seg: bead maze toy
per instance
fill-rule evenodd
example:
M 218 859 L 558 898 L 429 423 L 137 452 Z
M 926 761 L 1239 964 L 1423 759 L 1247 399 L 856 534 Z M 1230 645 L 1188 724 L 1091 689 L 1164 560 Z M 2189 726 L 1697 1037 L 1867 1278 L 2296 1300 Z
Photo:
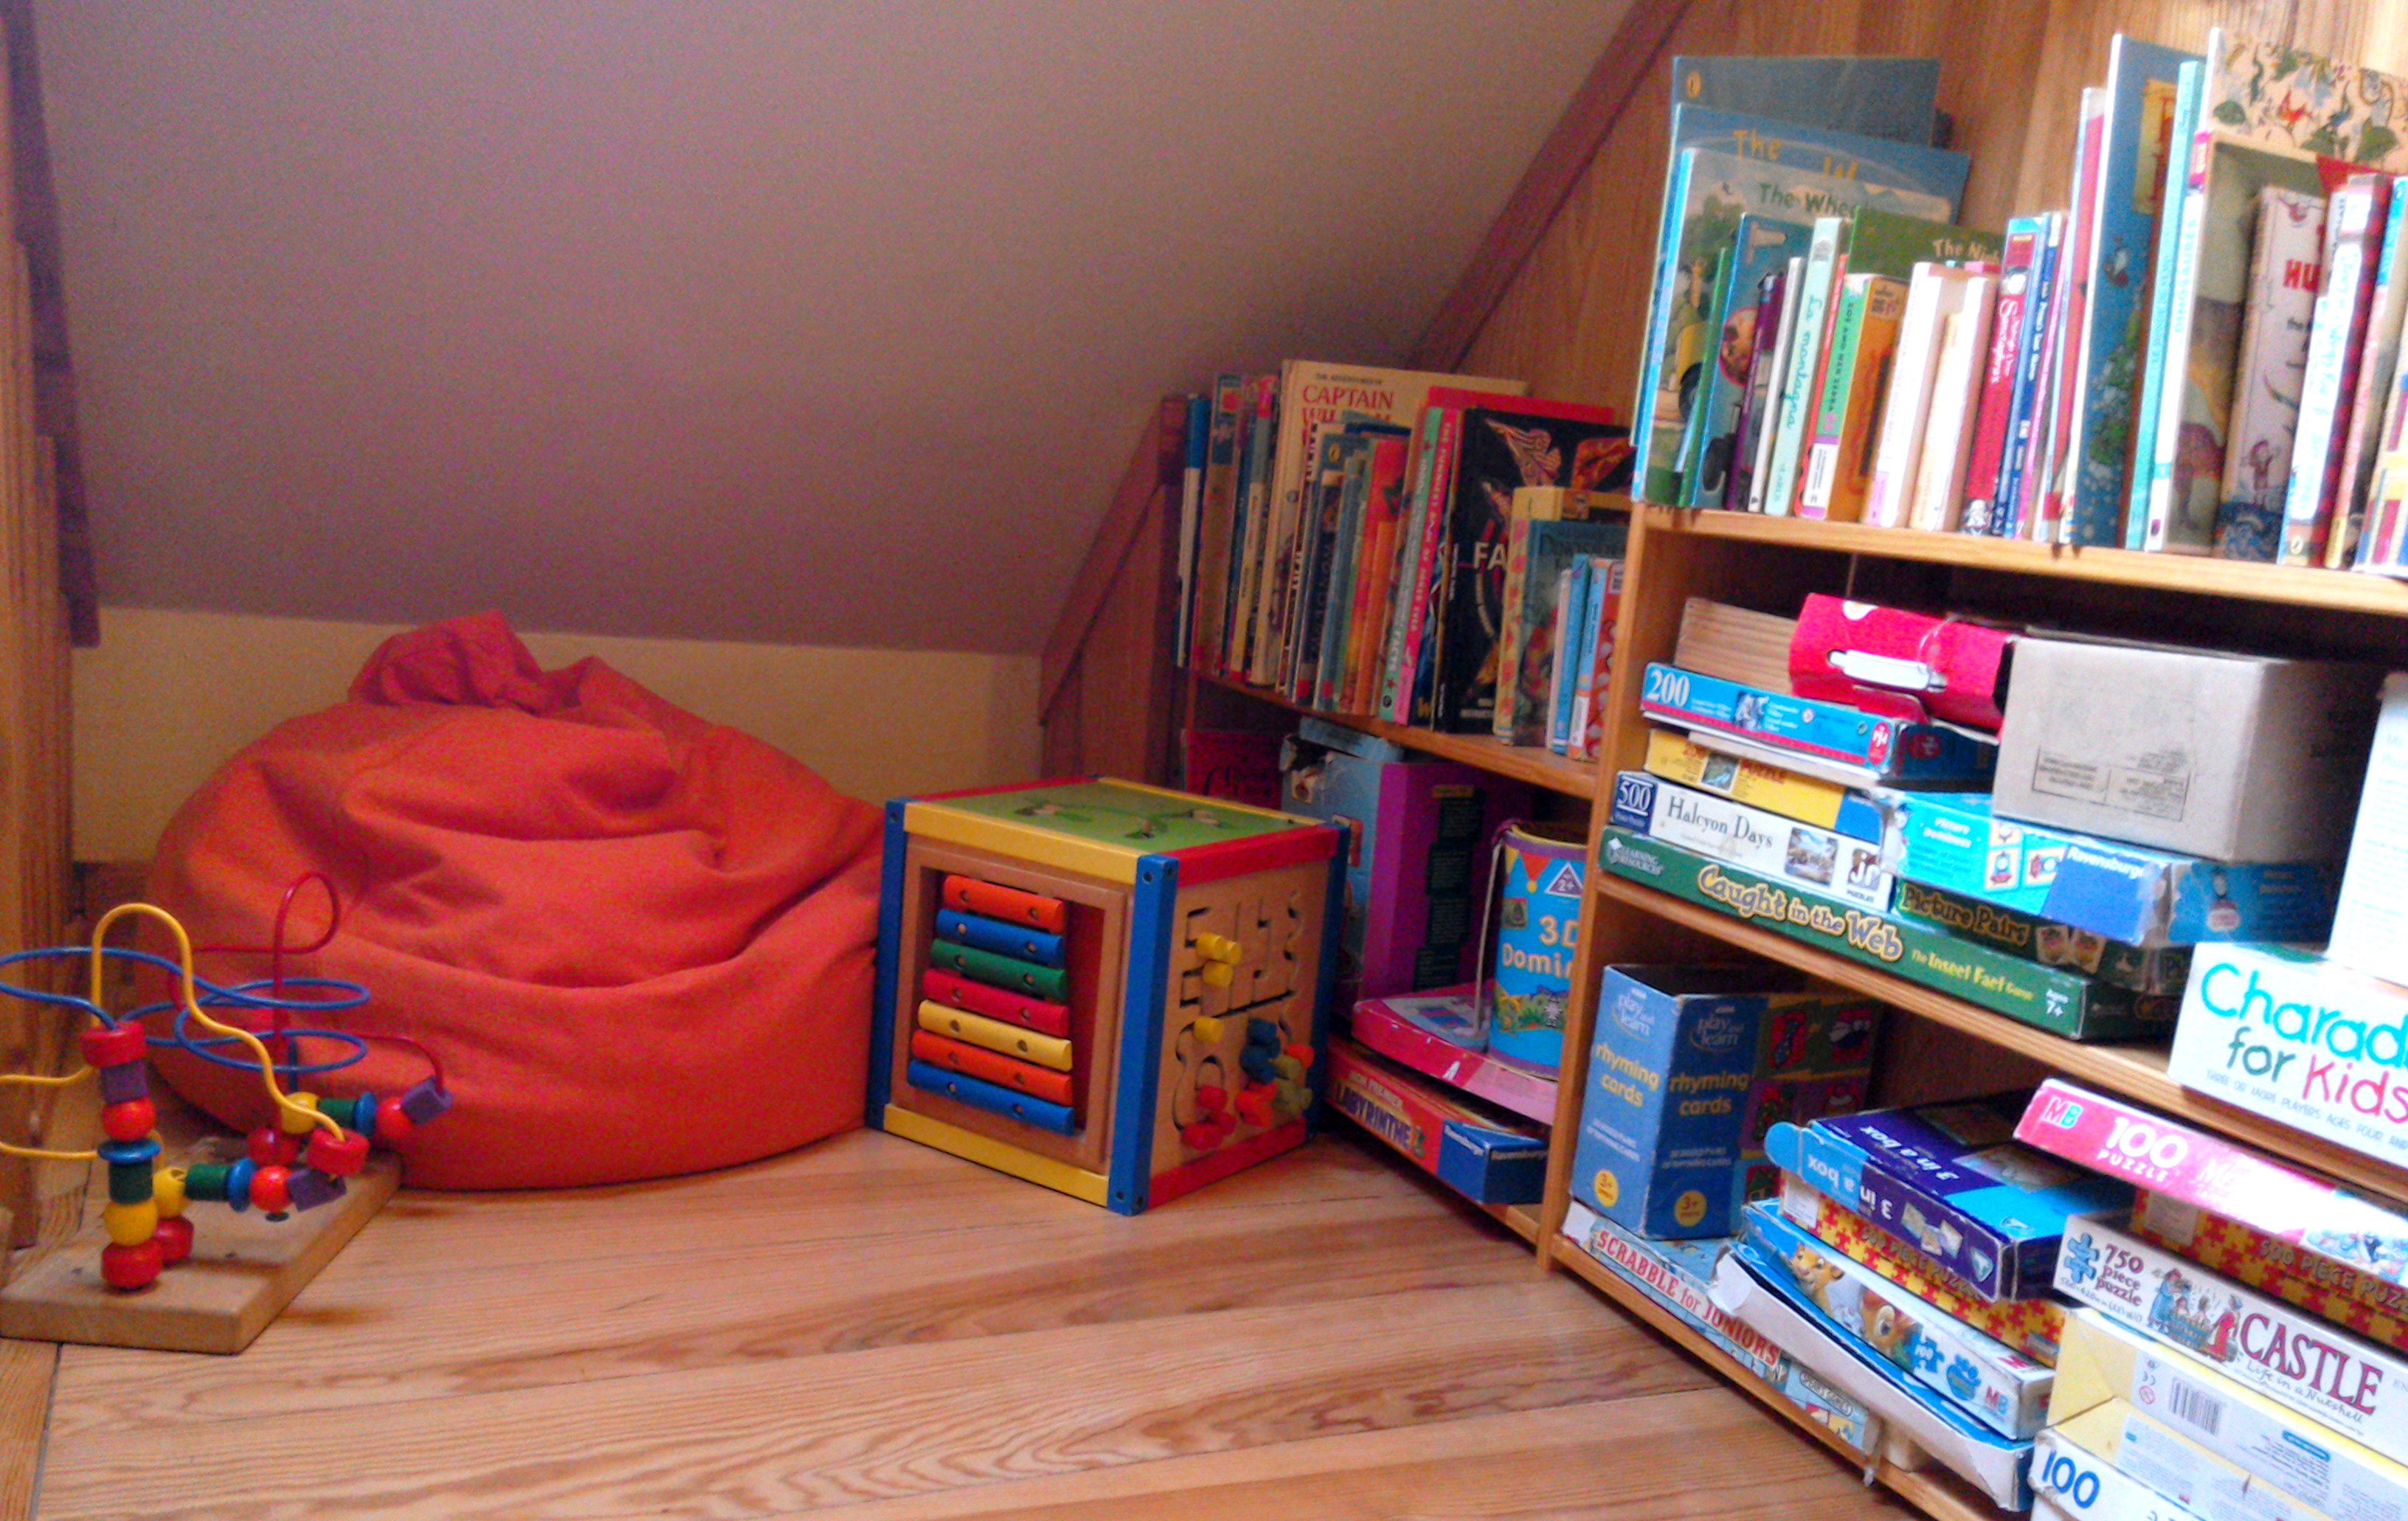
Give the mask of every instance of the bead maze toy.
M 64 1089 L 96 1083 L 103 1141 L 88 1152 L 0 1143 L 0 1152 L 27 1159 L 105 1163 L 107 1194 L 94 1228 L 36 1264 L 0 1292 L 0 1335 L 199 1351 L 239 1352 L 391 1195 L 398 1176 L 390 1161 L 371 1162 L 372 1142 L 392 1146 L 451 1107 L 438 1063 L 415 1040 L 291 1026 L 290 1016 L 331 1013 L 366 1003 L 369 992 L 353 982 L 285 974 L 285 956 L 323 947 L 340 921 L 337 903 L 322 938 L 306 948 L 284 943 L 294 898 L 313 881 L 334 900 L 332 882 L 310 872 L 285 893 L 270 946 L 201 948 L 269 955 L 268 978 L 222 985 L 197 976 L 192 940 L 174 916 L 148 903 L 120 904 L 96 923 L 90 944 L 25 951 L 0 957 L 0 968 L 80 957 L 87 962 L 89 997 L 0 982 L 0 996 L 79 1011 L 93 1022 L 79 1037 L 84 1067 L 66 1075 L 0 1074 L 0 1083 Z M 249 1133 L 242 1155 L 166 1166 L 147 1061 L 151 1049 L 176 1049 L 210 1063 L 258 1071 L 275 1119 Z M 351 1066 L 366 1056 L 370 1039 L 410 1046 L 426 1058 L 431 1075 L 402 1094 L 322 1098 L 292 1084 Z M 170 979 L 170 997 L 114 1015 L 104 1005 L 110 966 L 162 971 Z M 198 1255 L 190 1205 L 222 1203 L 235 1220 L 255 1208 L 284 1240 L 262 1253 L 259 1231 L 211 1227 L 211 1243 L 230 1249 Z M 157 923 L 176 948 L 173 959 L 104 942 L 111 927 L 132 917 Z M 164 1034 L 150 1034 L 144 1021 L 170 1015 Z M 237 1023 L 255 1013 L 266 1021 L 262 1030 Z M 303 1041 L 319 1047 L 304 1061 Z
M 1302 1143 L 1336 970 L 1341 831 L 1284 814 L 1124 782 L 1087 778 L 889 802 L 867 1112 L 870 1125 L 1125 1214 L 1165 1202 Z

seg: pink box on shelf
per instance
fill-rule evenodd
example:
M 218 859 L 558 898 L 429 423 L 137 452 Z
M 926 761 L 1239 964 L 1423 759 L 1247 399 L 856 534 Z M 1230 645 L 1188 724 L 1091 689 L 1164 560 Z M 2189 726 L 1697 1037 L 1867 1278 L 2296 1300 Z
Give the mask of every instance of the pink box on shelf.
M 1789 663 L 1792 692 L 1798 696 L 1843 704 L 1870 712 L 1916 722 L 1946 722 L 1995 734 L 2002 725 L 2006 669 L 2015 632 L 1956 618 L 1914 612 L 1818 594 L 1806 598 L 1791 642 Z
M 1354 1006 L 1351 1028 L 1357 1042 L 1409 1068 L 1523 1116 L 1551 1126 L 1555 1121 L 1557 1089 L 1555 1079 L 1483 1052 L 1465 1048 L 1432 1032 L 1415 1020 L 1416 1015 L 1467 1027 L 1471 1025 L 1471 983 L 1420 994 L 1365 999 Z

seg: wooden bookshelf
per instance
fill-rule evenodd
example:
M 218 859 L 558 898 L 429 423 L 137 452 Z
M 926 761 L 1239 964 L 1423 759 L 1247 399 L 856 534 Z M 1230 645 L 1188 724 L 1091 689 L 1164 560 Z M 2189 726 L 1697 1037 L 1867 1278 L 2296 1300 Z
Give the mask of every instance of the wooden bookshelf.
M 1511 746 L 1485 735 L 1448 733 L 1414 726 L 1398 725 L 1368 715 L 1324 713 L 1299 706 L 1277 692 L 1228 678 L 1197 674 L 1197 681 L 1297 713 L 1317 716 L 1353 729 L 1373 734 L 1408 749 L 1454 761 L 1572 797 L 1589 800 L 1595 796 L 1598 768 L 1590 762 L 1569 760 L 1543 748 Z
M 1896 1493 L 1939 1521 L 1994 1521 L 2004 1514 L 1942 1470 L 1905 1470 L 1879 1457 L 1870 1461 L 1700 1333 L 1595 1259 L 1568 1238 L 1556 1236 L 1545 1254 L 1630 1314 L 1694 1356 L 1741 1390 Z

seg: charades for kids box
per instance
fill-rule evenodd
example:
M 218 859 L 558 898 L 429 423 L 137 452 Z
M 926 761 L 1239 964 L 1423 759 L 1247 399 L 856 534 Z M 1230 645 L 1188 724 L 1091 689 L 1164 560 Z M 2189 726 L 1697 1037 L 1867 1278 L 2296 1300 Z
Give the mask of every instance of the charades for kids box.
M 1763 1155 L 1764 1136 L 1773 1124 L 1859 1109 L 1867 1087 L 1881 1006 L 1831 987 L 1811 987 L 1785 968 L 1628 967 L 1608 968 L 1602 976 L 1572 1173 L 1576 1196 L 1617 1225 L 1658 1240 L 1728 1236 L 1739 1228 L 1738 1210 L 1752 1190 L 1770 1196 L 1778 1178 Z
M 2408 1166 L 2408 991 L 2303 951 L 2266 945 L 2203 945 L 2198 948 L 2170 1059 L 2169 1073 L 2182 1085 L 2396 1166 Z

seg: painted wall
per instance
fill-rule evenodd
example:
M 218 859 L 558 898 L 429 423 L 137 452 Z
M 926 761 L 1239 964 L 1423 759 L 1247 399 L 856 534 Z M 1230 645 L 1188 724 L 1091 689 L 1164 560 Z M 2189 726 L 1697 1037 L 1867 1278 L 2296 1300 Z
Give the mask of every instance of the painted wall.
M 748 731 L 803 760 L 842 790 L 868 799 L 1034 778 L 1038 760 L 1037 660 L 1024 656 L 523 633 L 524 640 L 548 668 L 594 654 L 700 716 Z M 74 655 L 75 854 L 79 860 L 146 860 L 172 811 L 231 753 L 284 720 L 339 700 L 366 656 L 398 625 L 150 610 L 105 607 L 101 645 Z

